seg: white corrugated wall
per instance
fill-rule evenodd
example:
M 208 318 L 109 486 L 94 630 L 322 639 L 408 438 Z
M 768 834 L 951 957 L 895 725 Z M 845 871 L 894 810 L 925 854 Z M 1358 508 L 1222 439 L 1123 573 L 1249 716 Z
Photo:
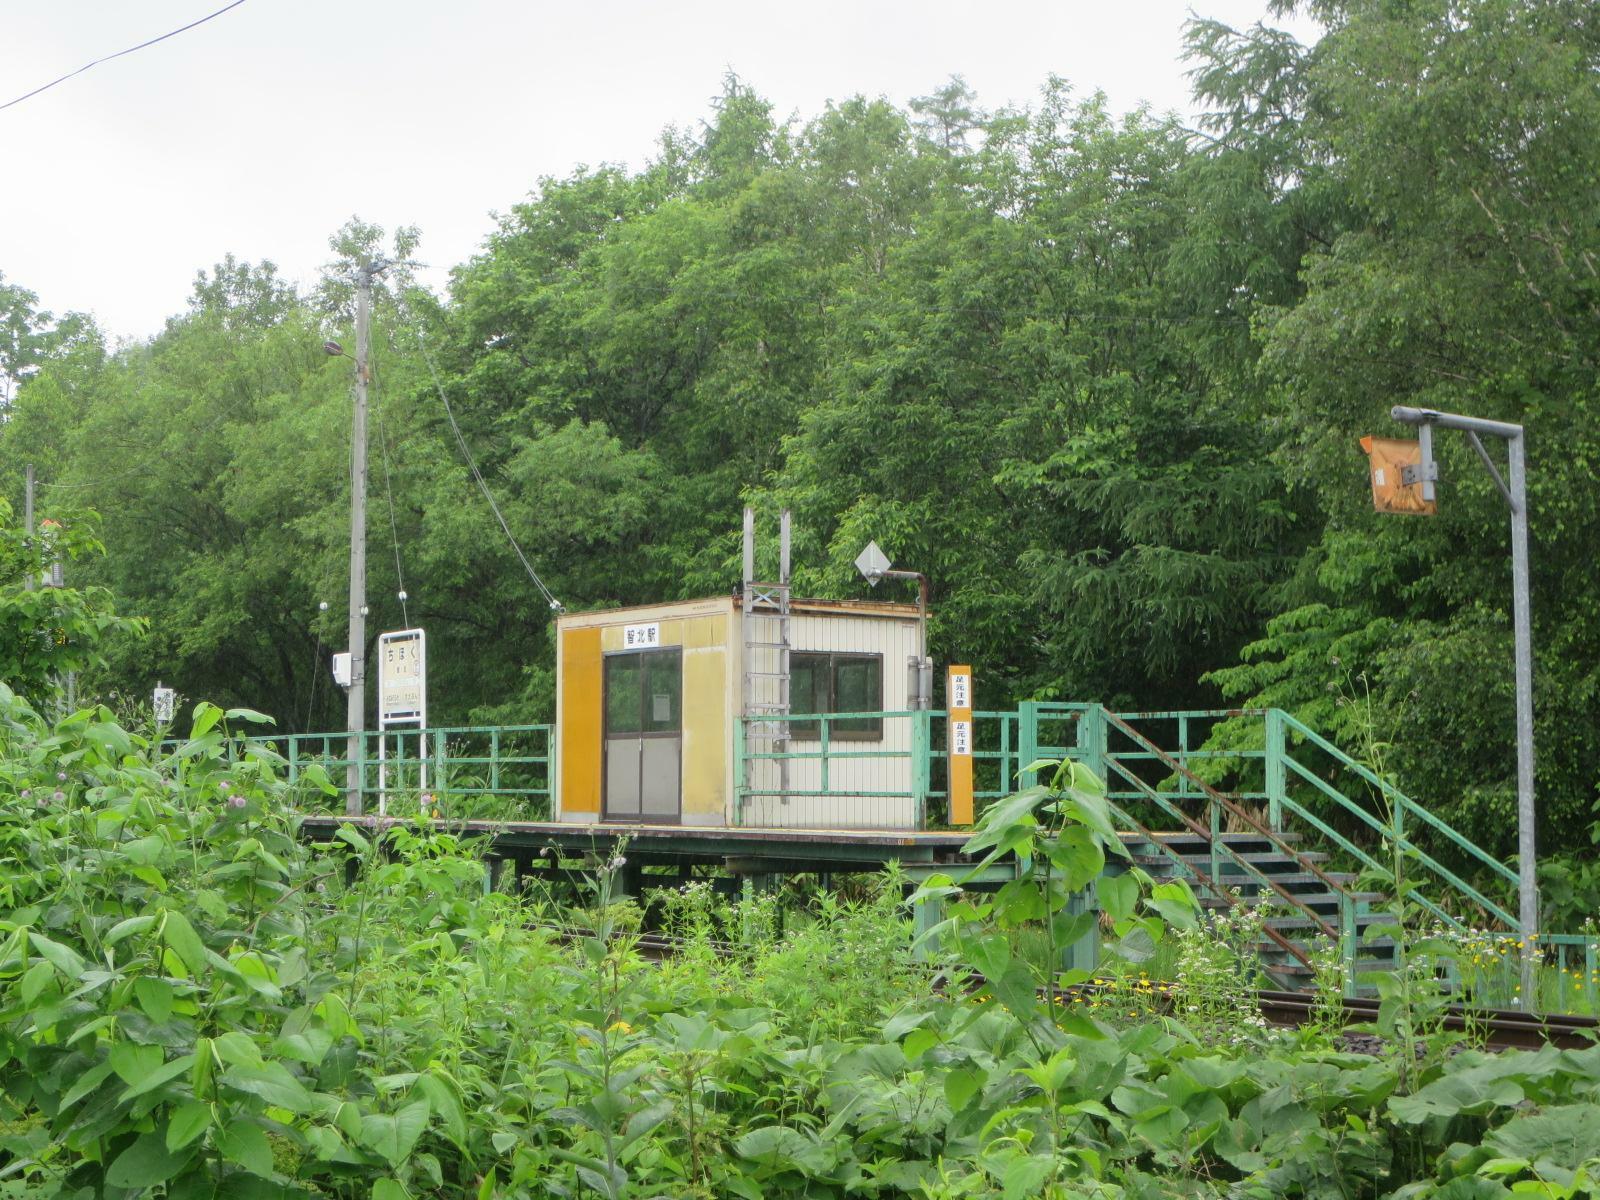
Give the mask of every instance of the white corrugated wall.
M 828 796 L 750 796 L 744 804 L 743 824 L 768 827 L 914 829 L 916 807 L 911 795 L 914 775 L 911 718 L 884 718 L 882 741 L 831 741 Z M 791 640 L 793 652 L 835 652 L 882 655 L 882 707 L 885 712 L 904 712 L 909 707 L 907 662 L 919 649 L 918 625 L 914 618 L 796 612 L 791 616 Z M 811 759 L 788 762 L 788 792 L 821 791 L 821 763 Z M 753 774 L 758 788 L 778 790 L 780 777 L 778 762 L 763 762 Z M 816 752 L 821 744 L 815 739 L 795 739 L 788 744 L 791 752 Z M 897 752 L 894 758 L 839 758 L 853 752 Z M 898 798 L 865 796 L 861 793 L 902 792 Z

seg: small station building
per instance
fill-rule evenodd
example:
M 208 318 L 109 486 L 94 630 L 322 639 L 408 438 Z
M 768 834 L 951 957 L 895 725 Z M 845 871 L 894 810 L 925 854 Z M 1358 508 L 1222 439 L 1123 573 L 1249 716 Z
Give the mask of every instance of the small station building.
M 630 822 L 649 825 L 815 829 L 916 829 L 919 818 L 912 796 L 913 726 L 907 710 L 926 705 L 925 621 L 916 604 L 856 600 L 789 600 L 787 584 L 755 585 L 748 581 L 732 596 L 564 615 L 557 618 L 557 772 L 554 817 L 564 823 Z M 844 714 L 806 722 L 807 713 Z
M 912 728 L 905 711 L 914 706 L 918 664 L 923 663 L 923 622 L 914 604 L 862 600 L 789 600 L 786 587 L 747 586 L 739 595 L 564 615 L 557 619 L 555 718 L 560 735 L 554 819 L 567 822 L 630 821 L 671 826 L 784 827 L 791 829 L 916 829 L 910 794 Z M 854 714 L 807 723 L 804 714 Z

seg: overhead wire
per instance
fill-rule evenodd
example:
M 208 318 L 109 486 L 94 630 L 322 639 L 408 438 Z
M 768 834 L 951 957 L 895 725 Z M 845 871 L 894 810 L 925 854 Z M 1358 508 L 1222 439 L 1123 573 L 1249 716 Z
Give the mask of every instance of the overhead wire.
M 0 112 L 52 88 L 96 66 L 130 54 L 171 38 L 214 19 L 243 4 L 245 0 L 234 1 L 207 15 L 169 32 L 114 53 L 94 60 L 70 72 L 0 105 Z
M 400 546 L 393 497 L 389 449 L 384 418 L 380 411 L 378 418 L 380 448 L 384 469 L 385 490 L 395 565 L 397 586 L 397 597 L 401 607 L 404 627 L 411 628 L 407 606 L 408 596 L 402 566 Z
M 302 731 L 311 729 L 311 721 L 315 711 L 315 702 L 318 689 L 318 683 L 322 670 L 322 657 L 323 647 L 320 628 L 320 620 L 313 627 L 314 641 L 306 717 L 301 726 Z
M 435 390 L 441 402 L 458 446 L 472 476 L 513 551 L 531 580 L 554 612 L 566 612 L 565 608 L 541 579 L 514 535 L 479 468 L 463 435 L 420 328 L 413 321 L 412 330 Z

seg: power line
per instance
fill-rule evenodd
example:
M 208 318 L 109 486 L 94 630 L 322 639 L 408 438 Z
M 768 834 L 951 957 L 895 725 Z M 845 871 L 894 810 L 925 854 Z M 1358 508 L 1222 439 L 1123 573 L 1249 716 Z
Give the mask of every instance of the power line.
M 246 0 L 234 0 L 222 8 L 188 24 L 136 45 L 92 61 L 73 71 L 0 105 L 0 110 L 6 109 L 58 85 L 96 66 L 130 54 L 168 39 L 207 22 L 242 4 Z
M 411 628 L 407 606 L 408 597 L 402 569 L 400 547 L 393 498 L 388 440 L 383 415 L 380 410 L 378 417 L 380 447 L 384 468 L 385 488 L 397 579 L 397 596 L 402 609 L 403 622 L 406 628 Z
M 420 328 L 413 326 L 418 345 L 438 396 L 442 403 L 457 443 L 473 477 L 514 552 L 532 581 L 542 594 L 553 611 L 560 613 L 567 611 L 540 578 L 514 536 L 479 469 L 463 436 L 422 335 Z

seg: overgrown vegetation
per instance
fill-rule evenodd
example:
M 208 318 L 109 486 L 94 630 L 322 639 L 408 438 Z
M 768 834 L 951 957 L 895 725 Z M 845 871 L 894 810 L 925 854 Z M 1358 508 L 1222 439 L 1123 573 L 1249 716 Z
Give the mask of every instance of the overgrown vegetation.
M 898 884 L 856 902 L 833 901 L 798 932 L 779 936 L 768 900 L 729 904 L 695 888 L 671 903 L 686 953 L 658 968 L 632 951 L 637 916 L 602 869 L 571 944 L 531 924 L 550 914 L 529 898 L 489 892 L 472 849 L 429 827 L 393 828 L 380 845 L 348 827 L 333 846 L 313 848 L 296 834 L 296 796 L 269 755 L 235 755 L 224 733 L 251 717 L 202 705 L 183 744 L 158 752 L 96 710 L 52 726 L 6 689 L 0 692 L 0 1100 L 0 1194 L 33 1197 L 625 1197 L 1047 1197 L 1559 1197 L 1591 1195 L 1600 1147 L 1600 1050 L 1483 1055 L 1428 1032 L 1416 1054 L 1371 1057 L 1349 1053 L 1317 1026 L 1296 1036 L 1219 1022 L 1233 1002 L 1204 978 L 1172 1013 L 1147 1000 L 1098 1010 L 1033 985 L 1072 983 L 1046 962 L 1012 959 L 1007 926 L 1062 918 L 1057 945 L 1076 931 L 1065 900 L 1109 850 L 1098 783 L 1078 770 L 990 810 L 973 848 L 1030 852 L 1052 865 L 996 893 L 955 897 L 932 964 L 915 962 Z M 1179 892 L 1153 893 L 1132 877 L 1109 902 L 1129 954 L 1196 917 Z M 960 982 L 969 955 L 983 960 L 987 977 L 974 992 Z

